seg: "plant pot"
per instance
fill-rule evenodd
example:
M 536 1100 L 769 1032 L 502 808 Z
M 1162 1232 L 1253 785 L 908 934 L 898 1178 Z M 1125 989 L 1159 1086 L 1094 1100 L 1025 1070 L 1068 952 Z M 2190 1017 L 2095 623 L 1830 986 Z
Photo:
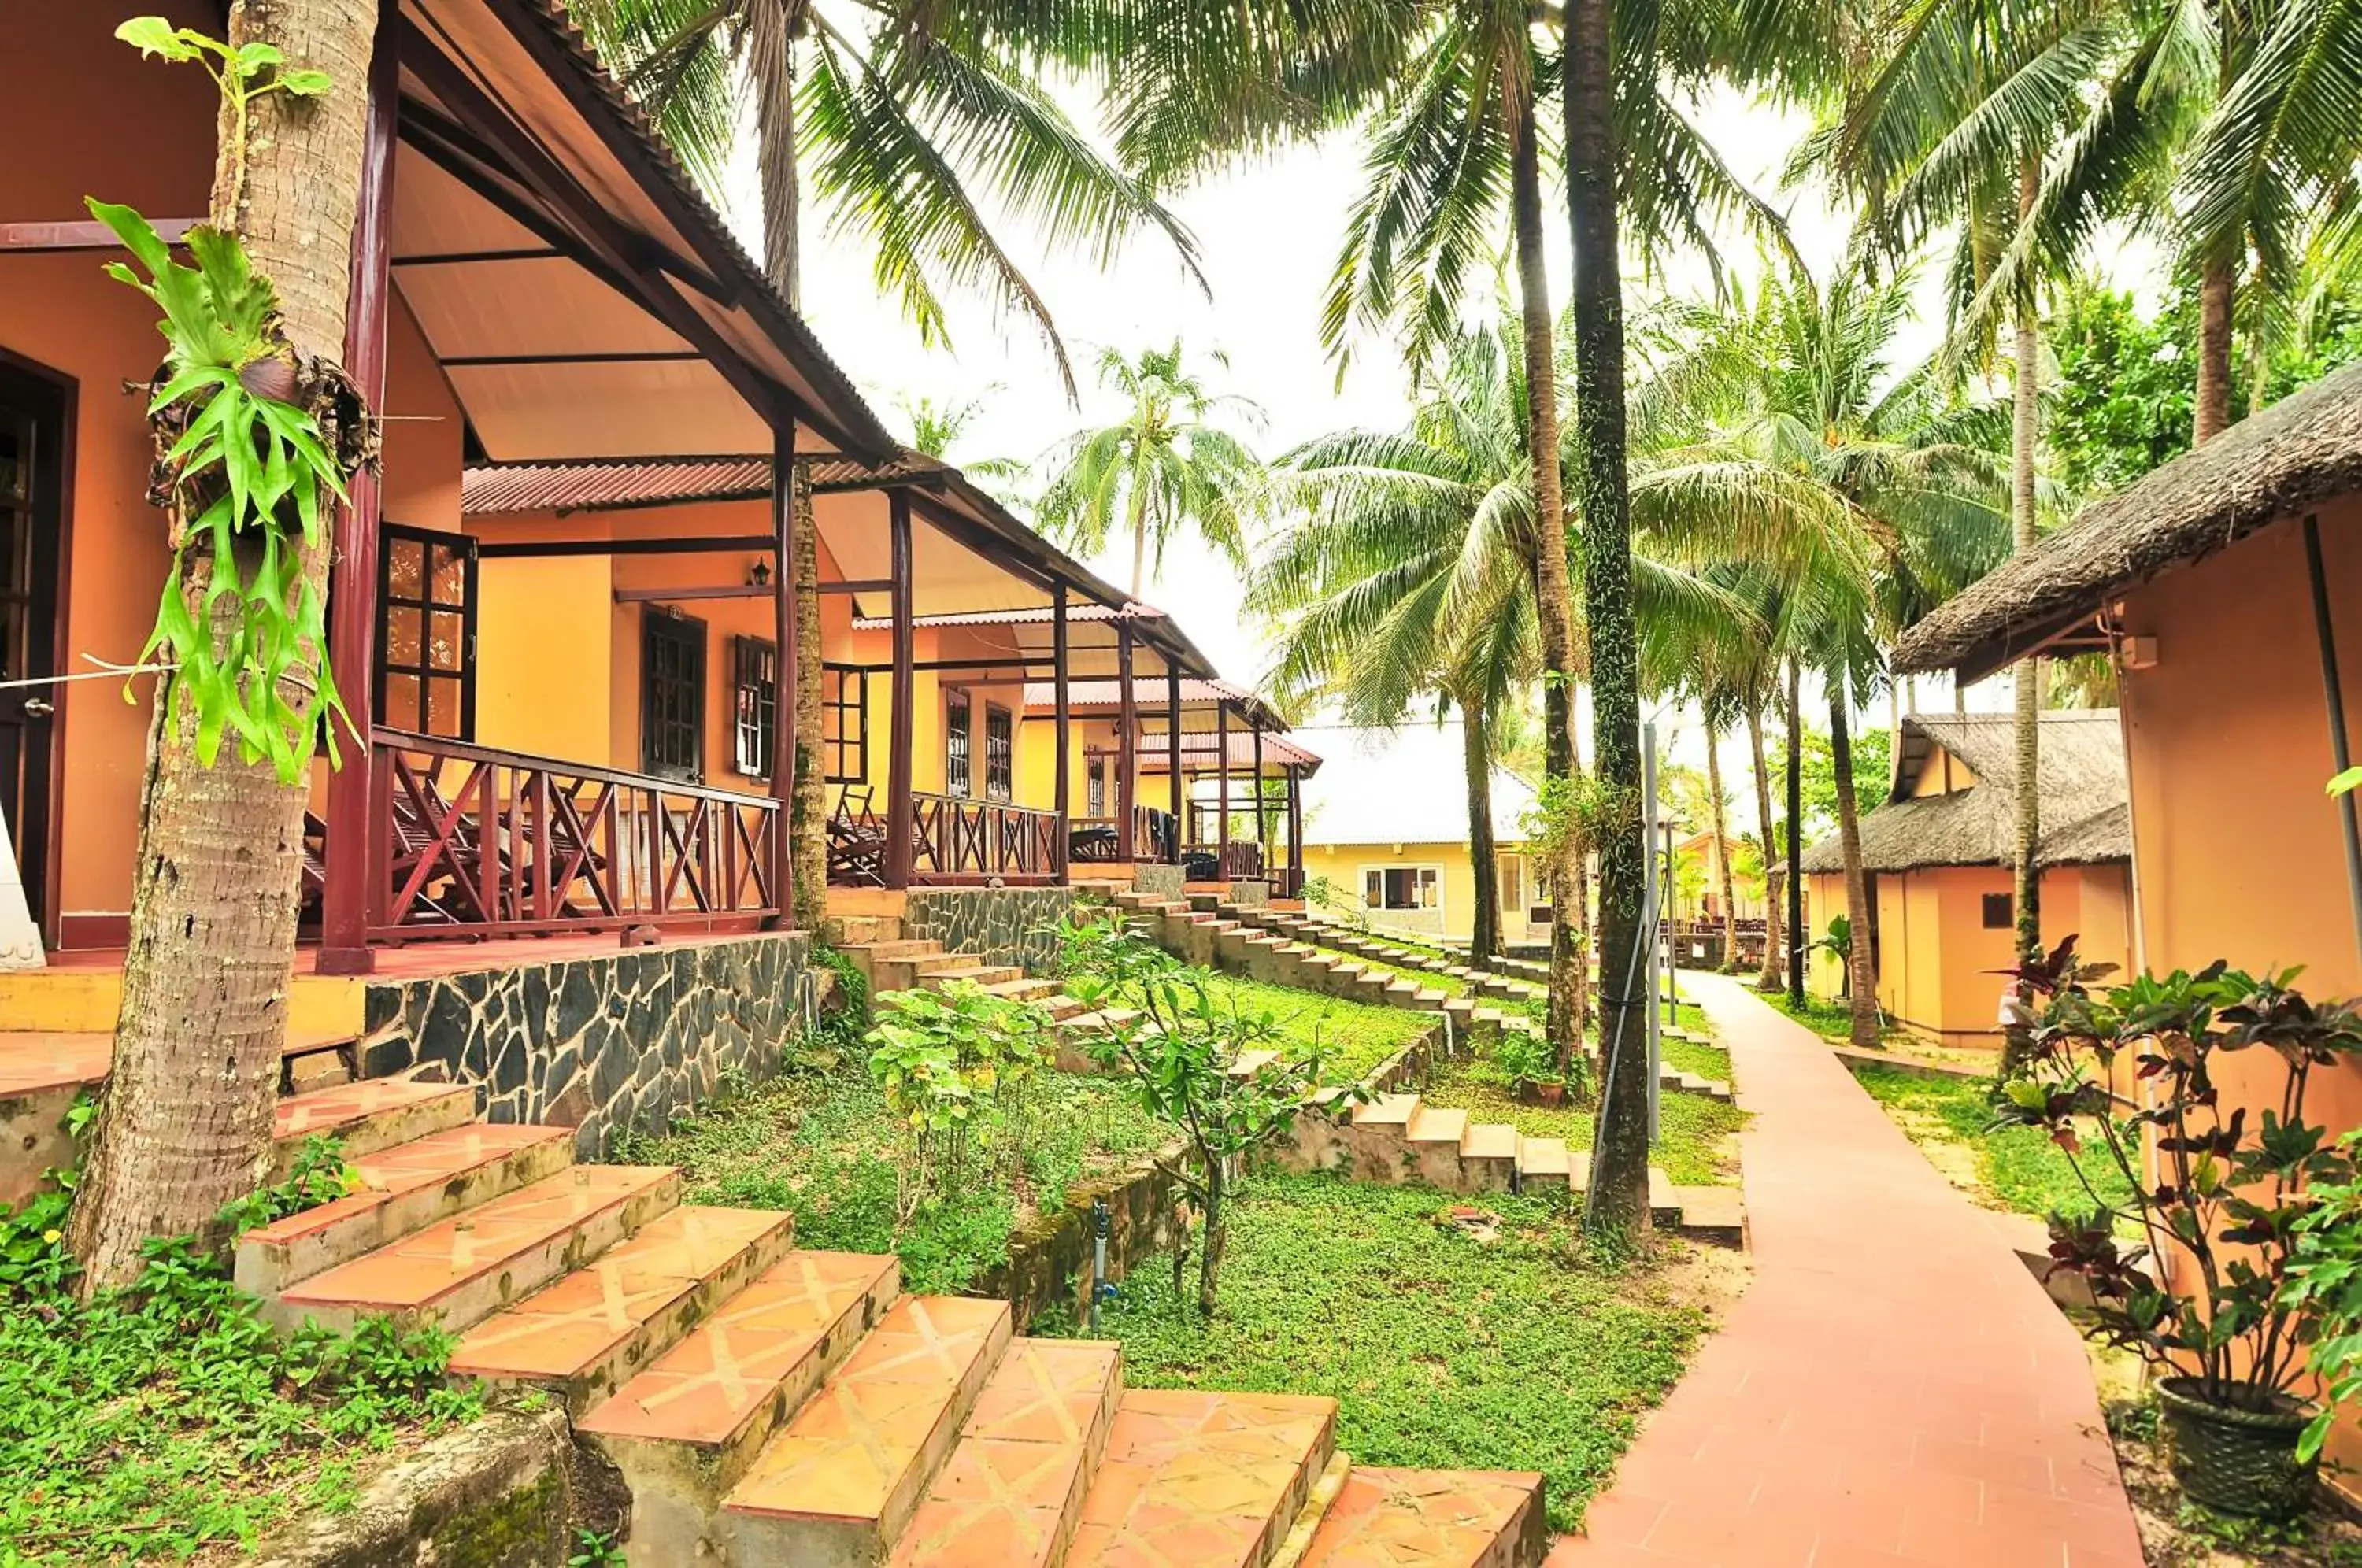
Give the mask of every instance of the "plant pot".
M 2268 1408 L 2252 1409 L 2211 1402 L 2202 1397 L 2200 1379 L 2174 1376 L 2156 1385 L 2168 1441 L 2169 1466 L 2177 1483 L 2188 1498 L 2217 1512 L 2284 1520 L 2303 1511 L 2312 1501 L 2319 1463 L 2297 1460 L 2297 1441 L 2314 1412 L 2306 1404 L 2286 1395 L 2274 1395 Z
M 1518 1098 L 1526 1103 L 1552 1108 L 1562 1106 L 1568 1088 L 1563 1082 L 1528 1082 L 1519 1086 Z

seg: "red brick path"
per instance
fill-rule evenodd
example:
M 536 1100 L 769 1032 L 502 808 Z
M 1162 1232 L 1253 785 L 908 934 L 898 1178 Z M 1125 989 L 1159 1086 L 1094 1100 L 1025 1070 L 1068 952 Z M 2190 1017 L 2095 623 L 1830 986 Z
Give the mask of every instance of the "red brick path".
M 2137 1568 L 2143 1560 L 2078 1336 L 1992 1228 L 1931 1167 L 1816 1037 L 1727 980 L 1701 978 L 1694 985 L 1732 1053 L 1740 1103 L 1754 1115 L 1742 1144 L 1755 1279 L 1587 1511 L 1588 1535 L 1562 1540 L 1545 1568 L 1836 1568 L 1908 1563 L 1975 1568 Z

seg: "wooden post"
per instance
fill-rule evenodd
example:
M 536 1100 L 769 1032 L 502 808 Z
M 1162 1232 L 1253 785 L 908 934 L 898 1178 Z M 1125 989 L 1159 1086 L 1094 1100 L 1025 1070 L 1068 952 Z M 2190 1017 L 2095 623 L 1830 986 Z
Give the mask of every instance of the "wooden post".
M 1117 780 L 1117 819 L 1129 828 L 1134 817 L 1138 793 L 1138 717 L 1133 681 L 1133 656 L 1132 636 L 1130 627 L 1119 621 L 1117 630 L 1119 706 L 1117 727 L 1118 765 Z
M 383 414 L 386 380 L 393 186 L 400 83 L 396 6 L 385 6 L 373 44 L 358 210 L 352 237 L 345 359 L 352 381 L 372 414 Z M 326 784 L 320 973 L 359 975 L 374 971 L 374 953 L 367 944 L 378 858 L 370 788 L 374 770 L 367 741 L 352 756 L 348 733 L 337 742 L 348 753 Z M 348 481 L 349 502 L 335 513 L 330 574 L 329 658 L 334 675 L 357 725 L 369 735 L 376 716 L 373 700 L 380 568 L 381 488 L 375 469 L 364 468 Z
M 1293 897 L 1303 899 L 1303 871 L 1302 819 L 1300 791 L 1302 774 L 1301 766 L 1292 765 L 1287 769 L 1288 790 L 1287 810 L 1288 813 L 1289 860 Z
M 1262 851 L 1264 870 L 1267 876 L 1271 868 L 1271 838 L 1269 816 L 1265 810 L 1262 789 L 1264 778 L 1264 733 L 1260 722 L 1252 723 L 1253 782 L 1252 798 L 1255 813 L 1256 838 Z
M 892 630 L 892 714 L 889 750 L 887 847 L 887 885 L 893 889 L 909 887 L 913 861 L 912 765 L 914 690 L 911 577 L 911 507 L 906 491 L 889 492 L 889 570 Z
M 779 912 L 768 923 L 771 929 L 793 928 L 794 886 L 792 821 L 794 813 L 795 760 L 800 737 L 796 731 L 797 695 L 800 690 L 800 616 L 794 583 L 792 536 L 795 427 L 792 418 L 782 413 L 774 427 L 771 519 L 774 551 L 773 580 L 775 607 L 774 714 L 771 790 L 776 804 L 771 839 L 772 887 Z M 811 737 L 817 754 L 819 736 Z
M 1176 666 L 1167 664 L 1168 752 L 1170 810 L 1173 820 L 1171 848 L 1173 865 L 1180 865 L 1184 858 L 1184 847 L 1187 835 L 1185 816 L 1185 783 L 1183 768 L 1183 718 L 1181 698 L 1181 675 Z
M 1054 586 L 1054 621 L 1053 644 L 1056 771 L 1054 801 L 1058 820 L 1052 867 L 1057 883 L 1065 884 L 1069 878 L 1071 771 L 1071 731 L 1066 583 L 1060 581 Z M 1125 833 L 1129 834 L 1129 813 L 1124 814 Z
M 1217 880 L 1224 879 L 1227 850 L 1231 841 L 1231 772 L 1227 745 L 1230 705 L 1227 700 L 1217 700 L 1215 741 L 1220 797 L 1218 812 Z

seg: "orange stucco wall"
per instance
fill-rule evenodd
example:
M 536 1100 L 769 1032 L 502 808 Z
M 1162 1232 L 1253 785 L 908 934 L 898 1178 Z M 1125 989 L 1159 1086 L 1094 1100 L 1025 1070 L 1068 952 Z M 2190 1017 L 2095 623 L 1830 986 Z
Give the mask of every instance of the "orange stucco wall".
M 2003 982 L 1993 972 L 2010 966 L 2014 944 L 2011 929 L 1986 930 L 1982 922 L 1982 898 L 2012 891 L 2012 873 L 1995 867 L 1945 867 L 1877 876 L 1879 1001 L 1890 1017 L 1922 1036 L 1944 1044 L 1998 1049 L 1997 1002 Z M 2087 960 L 2129 964 L 2128 873 L 2123 866 L 2055 867 L 2044 873 L 2042 926 L 2046 944 L 2075 933 Z M 1806 878 L 1807 919 L 1815 934 L 1826 932 L 1830 918 L 1848 910 L 1842 876 L 1818 873 Z M 1809 971 L 1813 988 L 1821 995 L 1837 995 L 1843 978 L 1839 963 L 1828 955 L 1816 955 Z

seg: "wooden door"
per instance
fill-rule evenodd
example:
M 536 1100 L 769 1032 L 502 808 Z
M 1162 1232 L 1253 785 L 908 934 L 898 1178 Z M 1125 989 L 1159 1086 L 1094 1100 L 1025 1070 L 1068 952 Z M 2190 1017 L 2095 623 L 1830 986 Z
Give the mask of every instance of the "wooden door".
M 0 683 L 57 674 L 57 613 L 61 591 L 61 543 L 65 490 L 67 392 L 65 387 L 0 360 Z M 52 754 L 57 696 L 55 687 L 0 685 L 0 811 L 5 812 L 32 914 L 47 929 Z

